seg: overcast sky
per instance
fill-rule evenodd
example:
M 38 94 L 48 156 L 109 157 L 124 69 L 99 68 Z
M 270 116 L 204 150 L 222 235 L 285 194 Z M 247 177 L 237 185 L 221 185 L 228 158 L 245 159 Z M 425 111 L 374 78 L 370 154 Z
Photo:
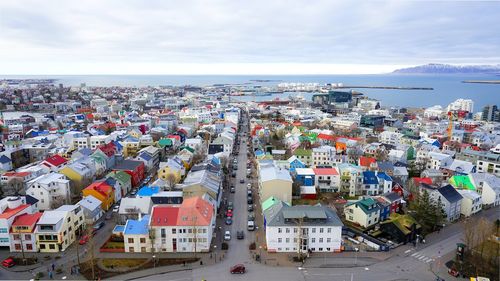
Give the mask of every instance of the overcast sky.
M 262 74 L 371 73 L 388 72 L 398 67 L 429 63 L 476 64 L 495 64 L 500 62 L 500 2 L 456 1 L 326 1 L 226 0 L 116 1 L 97 0 L 31 1 L 0 1 L 0 73 L 8 74 Z

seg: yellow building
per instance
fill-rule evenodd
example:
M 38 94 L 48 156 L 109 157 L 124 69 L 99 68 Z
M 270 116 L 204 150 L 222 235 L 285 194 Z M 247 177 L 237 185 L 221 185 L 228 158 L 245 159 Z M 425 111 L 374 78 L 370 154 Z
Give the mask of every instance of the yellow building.
M 270 198 L 274 197 L 290 205 L 292 200 L 292 180 L 288 170 L 279 168 L 272 163 L 268 163 L 259 165 L 259 190 L 261 203 Z
M 85 197 L 91 195 L 96 198 L 102 202 L 101 207 L 104 211 L 107 211 L 111 206 L 114 202 L 115 196 L 113 187 L 112 187 L 105 182 L 96 182 L 83 189 L 82 191 L 83 197 Z

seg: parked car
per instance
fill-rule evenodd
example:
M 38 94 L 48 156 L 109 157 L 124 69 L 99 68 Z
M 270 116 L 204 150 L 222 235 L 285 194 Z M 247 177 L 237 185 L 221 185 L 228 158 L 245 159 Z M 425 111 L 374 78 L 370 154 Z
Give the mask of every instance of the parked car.
M 235 188 L 233 185 L 230 189 L 230 193 L 235 193 Z
M 240 179 L 240 183 L 242 184 L 246 181 L 244 179 Z
M 247 190 L 247 196 L 250 197 L 252 196 L 252 190 Z
M 253 204 L 253 199 L 250 195 L 247 199 L 247 204 Z
M 250 212 L 253 212 L 254 209 L 252 204 L 248 205 L 247 209 L 249 213 Z
M 249 182 L 247 185 L 247 190 L 251 190 L 252 186 Z
M 234 179 L 236 176 L 236 172 L 233 171 L 231 175 Z
M 230 231 L 225 231 L 224 238 L 225 241 L 227 241 L 231 240 L 231 235 Z
M 254 231 L 255 229 L 255 222 L 253 221 L 248 221 L 247 224 L 247 230 L 250 231 Z
M 14 266 L 16 265 L 14 259 L 11 257 L 10 257 L 6 258 L 6 259 L 2 261 L 2 266 L 9 268 Z
M 233 218 L 229 217 L 227 219 L 226 217 L 225 224 L 228 225 L 232 225 L 232 219 Z
M 255 214 L 253 212 L 249 212 L 247 217 L 248 219 L 248 221 L 254 221 L 255 219 Z
M 242 231 L 237 231 L 237 239 L 240 240 L 244 239 L 244 232 Z
M 233 202 L 231 201 L 230 200 L 227 204 L 227 209 L 229 210 L 233 210 Z
M 104 228 L 105 223 L 102 221 L 97 223 L 93 226 L 93 229 L 97 231 L 98 230 L 102 228 L 103 226 Z
M 230 268 L 230 273 L 233 274 L 244 274 L 246 270 L 244 265 L 242 264 L 237 264 Z
M 119 210 L 120 205 L 119 207 L 119 205 L 115 205 L 112 210 L 112 212 L 117 213 Z
M 230 218 L 234 217 L 233 216 L 232 210 L 228 210 L 226 213 L 226 217 Z
M 79 245 L 83 245 L 87 243 L 89 241 L 89 237 L 88 235 L 84 235 L 84 237 L 83 235 L 79 241 Z
M 131 191 L 130 194 L 130 195 L 134 195 L 133 196 L 137 194 L 137 189 L 136 191 L 135 189 Z

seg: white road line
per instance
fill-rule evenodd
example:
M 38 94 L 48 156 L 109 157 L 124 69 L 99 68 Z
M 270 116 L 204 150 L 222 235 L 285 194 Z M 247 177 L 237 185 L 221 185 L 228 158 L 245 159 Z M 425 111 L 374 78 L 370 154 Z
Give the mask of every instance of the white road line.
M 412 251 L 411 249 L 408 250 L 403 253 L 408 253 Z
M 416 252 L 411 255 L 413 257 L 419 253 Z
M 432 259 L 430 258 L 428 258 L 424 260 L 425 263 L 429 263 Z
M 422 256 L 418 259 L 421 260 L 423 259 L 426 258 L 425 256 Z

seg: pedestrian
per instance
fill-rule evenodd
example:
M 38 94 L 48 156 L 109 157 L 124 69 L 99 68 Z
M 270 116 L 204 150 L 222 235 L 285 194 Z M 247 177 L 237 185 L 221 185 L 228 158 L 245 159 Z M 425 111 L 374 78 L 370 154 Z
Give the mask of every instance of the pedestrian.
M 74 266 L 71 266 L 70 271 L 70 275 L 73 275 L 74 273 Z
M 80 274 L 79 273 L 79 269 L 80 269 L 78 265 L 77 267 L 76 265 L 75 270 L 76 275 Z
M 52 271 L 56 270 L 55 269 L 55 263 L 52 263 L 51 268 L 52 266 Z
M 49 270 L 48 275 L 50 279 L 53 279 L 53 271 Z

